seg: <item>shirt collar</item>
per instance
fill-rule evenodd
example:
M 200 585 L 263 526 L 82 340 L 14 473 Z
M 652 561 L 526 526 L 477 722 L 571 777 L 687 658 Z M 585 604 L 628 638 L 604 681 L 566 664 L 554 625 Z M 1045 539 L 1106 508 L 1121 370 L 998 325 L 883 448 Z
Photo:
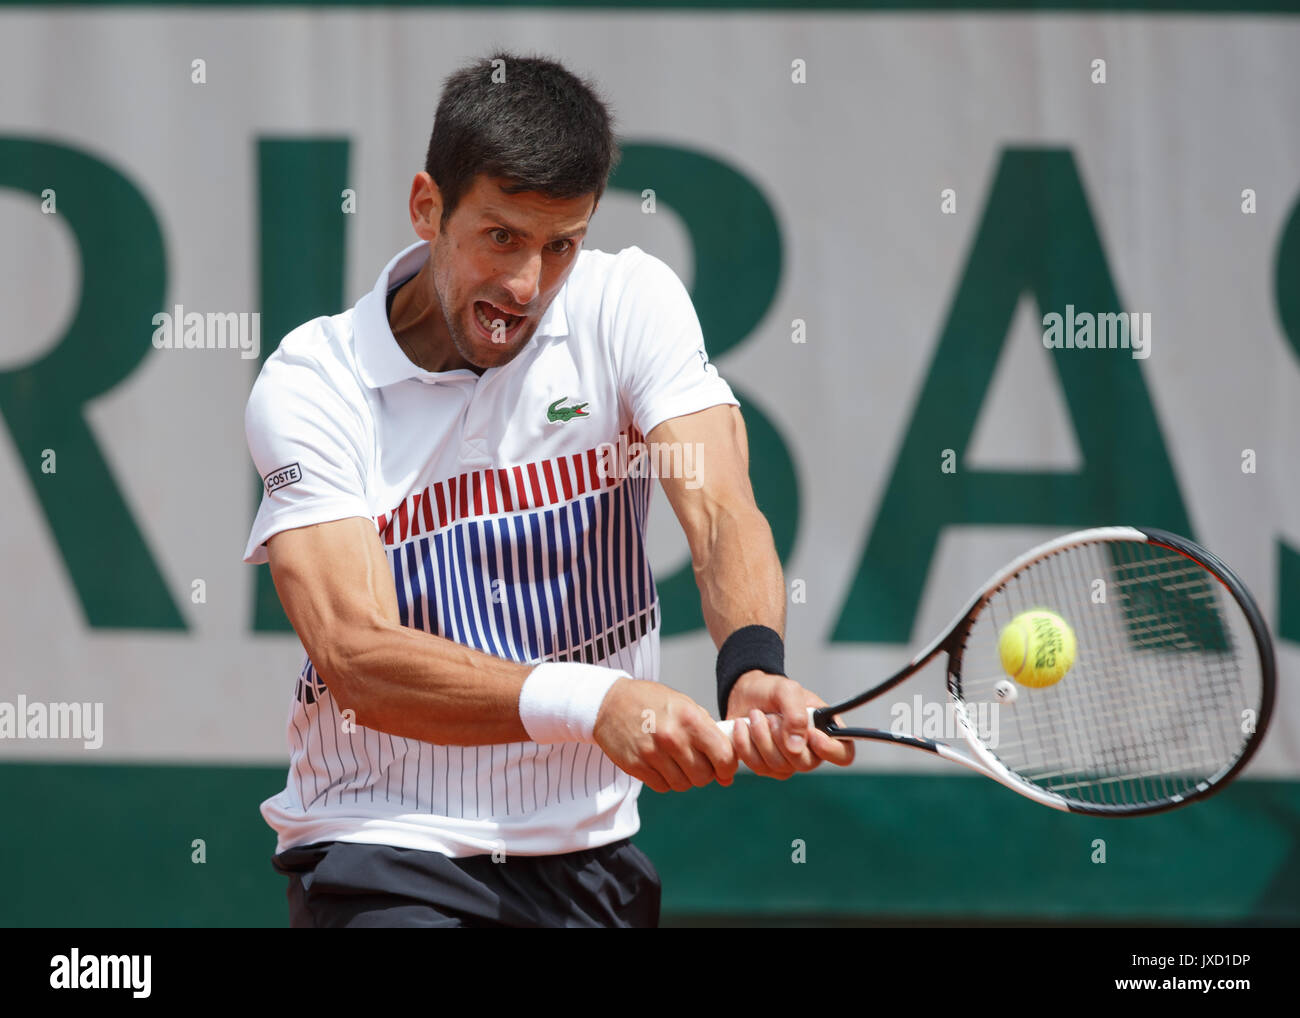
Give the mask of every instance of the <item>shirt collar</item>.
M 359 300 L 354 309 L 354 330 L 357 361 L 362 380 L 373 389 L 408 379 L 416 378 L 428 382 L 442 382 L 479 377 L 467 368 L 438 372 L 425 371 L 410 361 L 393 336 L 387 313 L 387 293 L 393 284 L 418 272 L 429 257 L 429 242 L 419 241 L 397 254 L 381 272 L 373 289 Z M 547 337 L 563 337 L 568 335 L 568 324 L 564 308 L 567 280 L 546 311 L 525 348 Z M 519 360 L 522 352 L 510 364 Z M 498 371 L 503 369 L 492 368 L 487 371 Z

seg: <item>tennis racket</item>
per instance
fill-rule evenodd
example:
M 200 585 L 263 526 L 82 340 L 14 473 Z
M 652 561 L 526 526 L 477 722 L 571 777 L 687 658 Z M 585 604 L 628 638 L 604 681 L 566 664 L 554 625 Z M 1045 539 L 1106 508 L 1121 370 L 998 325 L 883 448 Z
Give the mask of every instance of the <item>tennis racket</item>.
M 948 630 L 888 680 L 844 702 L 810 711 L 811 723 L 833 737 L 883 741 L 922 750 L 976 771 L 1041 804 L 1066 812 L 1134 817 L 1172 809 L 1214 794 L 1241 772 L 1262 741 L 1275 704 L 1276 666 L 1272 641 L 1254 599 L 1239 578 L 1219 559 L 1189 540 L 1161 530 L 1111 526 L 1070 533 L 1032 549 L 998 571 L 970 601 Z M 954 745 L 912 733 L 840 726 L 835 717 L 886 694 L 942 654 L 947 655 L 947 694 L 959 741 Z M 999 655 L 999 634 L 1014 617 L 1032 609 L 1048 609 L 1067 621 L 1077 638 L 1073 664 L 1059 681 L 1037 689 L 1010 682 Z M 996 711 L 997 726 L 977 723 Z M 735 720 L 720 723 L 729 736 Z

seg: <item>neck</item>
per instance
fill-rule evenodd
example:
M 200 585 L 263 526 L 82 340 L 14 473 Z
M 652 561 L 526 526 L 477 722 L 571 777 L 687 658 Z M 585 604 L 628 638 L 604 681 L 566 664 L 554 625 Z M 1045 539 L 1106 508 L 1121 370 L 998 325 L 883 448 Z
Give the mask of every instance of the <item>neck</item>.
M 423 370 L 436 372 L 467 368 L 481 374 L 481 370 L 463 359 L 456 350 L 448 331 L 445 318 L 433 284 L 431 257 L 424 264 L 418 274 L 400 288 L 394 298 L 389 319 L 390 328 L 401 349 L 410 360 Z

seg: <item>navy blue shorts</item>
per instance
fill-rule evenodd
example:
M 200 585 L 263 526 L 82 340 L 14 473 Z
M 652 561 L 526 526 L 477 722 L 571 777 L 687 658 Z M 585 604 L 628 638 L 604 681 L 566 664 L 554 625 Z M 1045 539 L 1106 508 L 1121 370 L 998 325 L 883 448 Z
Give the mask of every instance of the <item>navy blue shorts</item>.
M 658 927 L 661 883 L 652 862 L 626 838 L 604 847 L 551 856 L 510 856 L 497 863 L 490 854 L 454 859 L 432 852 L 381 845 L 331 842 L 295 847 L 273 857 L 273 868 L 289 878 L 288 897 L 291 928 L 384 927 Z

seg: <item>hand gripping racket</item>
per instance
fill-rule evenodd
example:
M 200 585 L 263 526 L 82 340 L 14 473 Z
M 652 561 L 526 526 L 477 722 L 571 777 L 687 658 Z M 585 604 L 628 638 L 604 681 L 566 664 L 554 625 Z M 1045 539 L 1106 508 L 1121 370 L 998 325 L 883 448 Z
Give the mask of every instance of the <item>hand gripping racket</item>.
M 976 771 L 1041 804 L 1076 813 L 1128 816 L 1156 813 L 1208 797 L 1238 775 L 1260 745 L 1273 710 L 1276 680 L 1275 652 L 1263 618 L 1245 585 L 1221 560 L 1185 538 L 1161 530 L 1113 527 L 1074 532 L 1036 547 L 999 570 L 971 600 L 949 629 L 890 679 L 842 703 L 810 711 L 812 724 L 833 737 L 884 741 L 927 751 Z M 833 719 L 892 690 L 942 653 L 947 655 L 948 706 L 963 748 L 916 734 L 842 726 Z M 1059 681 L 1035 689 L 1009 680 L 999 654 L 999 635 L 1015 616 L 1043 608 L 1065 619 L 1077 637 L 1073 664 Z M 977 723 L 996 711 L 997 726 Z M 721 722 L 728 735 L 735 721 Z

